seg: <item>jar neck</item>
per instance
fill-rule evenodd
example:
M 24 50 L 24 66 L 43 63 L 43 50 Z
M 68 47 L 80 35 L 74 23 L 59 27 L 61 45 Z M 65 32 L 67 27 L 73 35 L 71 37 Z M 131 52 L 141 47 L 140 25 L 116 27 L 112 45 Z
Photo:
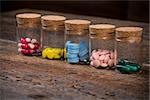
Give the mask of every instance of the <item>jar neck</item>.
M 116 37 L 116 41 L 121 42 L 134 43 L 141 43 L 142 39 L 142 37 L 138 36 L 140 37 L 135 37 L 131 36 L 133 37 L 129 36 L 131 37 Z
M 105 40 L 109 40 L 114 39 L 114 32 L 110 33 L 91 33 L 90 36 L 91 38 L 95 38 Z
M 31 23 L 27 23 L 25 24 L 18 24 L 17 27 L 20 28 L 25 28 L 23 29 L 30 28 L 40 28 L 40 24 L 35 23 L 37 24 L 33 23 L 35 24 Z
M 58 26 L 53 26 L 55 25 L 51 26 L 53 25 L 49 26 L 42 26 L 43 31 L 44 30 L 51 31 L 64 31 L 65 28 L 64 25 Z
M 66 30 L 66 34 L 71 35 L 89 35 L 89 30 L 88 29 L 82 30 L 84 29 L 80 30 L 79 29 L 77 30 Z

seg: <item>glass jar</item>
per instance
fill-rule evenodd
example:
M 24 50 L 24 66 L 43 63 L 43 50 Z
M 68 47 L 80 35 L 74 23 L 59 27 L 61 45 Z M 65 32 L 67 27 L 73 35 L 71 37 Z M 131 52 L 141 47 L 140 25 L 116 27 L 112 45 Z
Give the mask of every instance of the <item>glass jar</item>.
M 91 47 L 90 62 L 91 60 L 90 65 L 97 68 L 114 68 L 115 61 L 114 44 L 114 37 L 115 39 L 114 35 L 115 25 L 105 24 L 97 24 L 95 25 L 90 25 L 89 27 L 90 33 Z
M 16 15 L 17 25 L 17 34 L 18 48 L 18 52 L 24 55 L 28 55 L 33 56 L 33 55 L 37 56 L 41 55 L 41 37 L 40 39 L 41 35 L 40 24 L 40 19 L 41 15 L 40 14 L 32 13 L 24 13 L 22 14 L 18 14 Z
M 72 20 L 66 20 L 65 23 L 65 30 L 66 28 L 65 39 L 66 43 L 65 43 L 67 59 L 66 59 L 68 63 L 73 64 L 89 64 L 89 26 L 91 22 L 87 20 L 84 20 L 74 19 Z
M 141 52 L 142 48 L 141 50 L 142 42 L 141 44 L 142 40 L 142 31 L 143 29 L 139 27 L 118 27 L 120 28 L 116 28 L 116 42 L 117 58 L 118 64 L 119 66 L 123 64 L 123 63 L 126 64 L 125 66 L 129 65 L 133 67 L 131 68 L 135 67 L 133 65 L 139 64 L 140 66 L 142 63 L 142 50 Z
M 67 19 L 63 16 L 50 15 L 49 15 L 42 16 L 41 20 L 42 26 L 42 43 L 43 47 L 42 56 L 43 58 L 54 59 L 64 59 L 64 34 L 65 36 L 64 31 L 65 33 L 64 29 L 65 31 L 64 21 Z

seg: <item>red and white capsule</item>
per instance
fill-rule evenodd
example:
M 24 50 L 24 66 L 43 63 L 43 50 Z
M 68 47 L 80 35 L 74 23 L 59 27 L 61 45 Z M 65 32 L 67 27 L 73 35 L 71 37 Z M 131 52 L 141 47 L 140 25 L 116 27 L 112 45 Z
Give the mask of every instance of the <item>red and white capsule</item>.
M 35 44 L 33 43 L 38 43 L 36 39 L 32 39 L 31 42 L 31 43 Z
M 27 43 L 25 38 L 20 38 L 20 43 L 25 44 Z
M 18 43 L 18 47 L 24 49 L 30 49 L 29 45 L 27 44 Z
M 31 42 L 31 38 L 26 38 L 26 40 L 25 38 L 26 42 L 30 43 Z
M 25 54 L 31 54 L 35 52 L 34 50 L 30 50 L 19 48 L 18 47 L 18 52 Z

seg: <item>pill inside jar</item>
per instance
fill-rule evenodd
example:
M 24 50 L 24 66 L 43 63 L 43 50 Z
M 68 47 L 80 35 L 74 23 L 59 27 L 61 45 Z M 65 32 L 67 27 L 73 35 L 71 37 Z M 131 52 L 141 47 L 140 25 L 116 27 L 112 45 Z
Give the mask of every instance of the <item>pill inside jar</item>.
M 29 55 L 40 56 L 41 54 L 41 38 L 40 23 L 40 19 L 41 15 L 40 14 L 32 13 L 21 13 L 23 14 L 18 14 L 16 15 L 17 25 L 17 39 L 18 45 L 17 43 L 18 47 L 17 45 L 18 49 L 18 52 L 24 55 Z
M 114 69 L 114 65 L 116 64 L 116 55 L 117 57 L 115 50 L 114 33 L 115 25 L 107 24 L 94 24 L 96 25 L 91 25 L 89 26 L 90 34 L 90 41 L 91 39 L 90 46 L 91 47 L 90 50 L 91 50 L 90 57 L 90 65 L 96 68 L 105 68 Z
M 65 27 L 66 31 L 65 38 L 66 56 L 66 62 L 70 63 L 71 64 L 89 64 L 89 41 L 90 43 L 89 38 L 89 26 L 91 22 L 87 20 L 75 19 L 71 19 L 73 20 L 66 20 L 65 23 Z
M 138 66 L 142 66 L 143 61 L 142 54 L 142 36 L 143 28 L 139 27 L 131 26 L 129 27 L 119 27 L 115 29 L 116 31 L 116 36 L 115 41 L 117 46 L 116 47 L 117 52 L 118 54 L 117 58 L 118 62 L 117 64 L 117 68 L 119 71 L 124 70 L 125 70 L 126 67 L 130 67 L 131 69 L 134 68 L 138 68 L 134 70 L 130 70 L 125 73 L 133 72 L 138 71 L 139 71 L 139 70 Z M 122 63 L 123 62 L 125 63 Z
M 66 56 L 65 50 L 64 47 L 64 37 L 65 29 L 64 22 L 66 19 L 66 17 L 58 15 L 45 15 L 41 17 L 42 29 L 42 46 L 43 44 L 42 49 L 42 58 L 44 58 L 56 60 L 64 60 Z

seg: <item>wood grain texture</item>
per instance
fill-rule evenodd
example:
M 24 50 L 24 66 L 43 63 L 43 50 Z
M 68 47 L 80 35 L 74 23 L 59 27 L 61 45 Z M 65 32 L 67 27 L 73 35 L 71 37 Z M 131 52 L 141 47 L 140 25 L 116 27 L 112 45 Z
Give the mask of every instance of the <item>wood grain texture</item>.
M 1 18 L 0 49 L 0 64 L 1 62 L 0 71 L 0 86 L 1 84 L 0 91 L 0 96 L 2 100 L 31 100 L 35 99 L 40 100 L 104 100 L 102 99 L 109 100 L 148 100 L 149 92 L 148 86 L 149 80 L 148 82 L 149 74 L 149 51 L 148 53 L 149 47 L 149 37 L 148 39 L 149 33 L 148 28 L 149 28 L 148 24 L 135 22 L 115 20 L 96 17 L 68 14 L 35 10 L 24 9 L 5 13 L 1 13 Z M 144 28 L 143 37 L 143 51 L 141 56 L 145 56 L 144 57 L 143 69 L 139 73 L 126 75 L 127 74 L 121 74 L 115 71 L 111 70 L 98 70 L 92 67 L 85 65 L 71 65 L 61 61 L 53 60 L 53 61 L 36 57 L 31 57 L 19 55 L 16 52 L 16 29 L 15 31 L 16 26 L 15 15 L 22 12 L 27 12 L 29 11 L 45 14 L 56 14 L 65 16 L 69 19 L 70 18 L 81 18 L 91 20 L 95 23 L 104 23 L 108 22 L 117 26 L 128 26 L 132 25 L 139 26 Z

